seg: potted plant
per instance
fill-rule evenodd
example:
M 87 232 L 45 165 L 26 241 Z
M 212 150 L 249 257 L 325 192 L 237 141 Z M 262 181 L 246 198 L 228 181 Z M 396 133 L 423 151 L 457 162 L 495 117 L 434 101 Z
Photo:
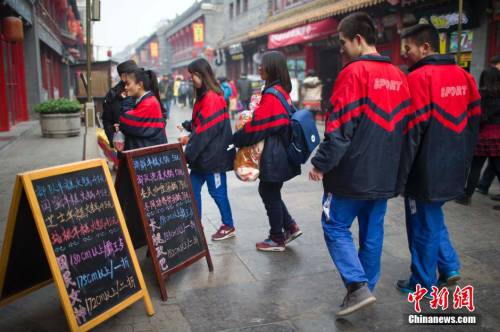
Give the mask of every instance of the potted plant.
M 40 121 L 43 137 L 64 137 L 77 136 L 80 134 L 81 126 L 80 116 L 82 108 L 81 104 L 76 101 L 63 98 L 62 99 L 50 100 L 43 102 L 35 106 L 34 111 L 40 114 Z

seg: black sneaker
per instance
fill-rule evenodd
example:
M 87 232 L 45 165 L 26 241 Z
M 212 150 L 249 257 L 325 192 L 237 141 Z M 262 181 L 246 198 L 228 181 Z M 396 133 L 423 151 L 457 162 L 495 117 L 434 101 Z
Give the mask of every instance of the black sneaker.
M 490 197 L 490 199 L 496 201 L 500 201 L 500 194 L 498 195 L 494 195 Z
M 348 286 L 347 293 L 340 308 L 336 313 L 336 315 L 338 318 L 346 316 L 351 314 L 363 308 L 376 302 L 376 299 L 371 292 L 368 287 L 366 283 L 353 283 Z
M 469 196 L 465 196 L 465 195 L 459 198 L 455 199 L 455 203 L 460 204 L 466 206 L 472 205 L 471 204 L 471 198 Z
M 475 190 L 481 194 L 484 195 L 488 195 L 489 191 L 488 189 L 485 189 L 478 186 Z

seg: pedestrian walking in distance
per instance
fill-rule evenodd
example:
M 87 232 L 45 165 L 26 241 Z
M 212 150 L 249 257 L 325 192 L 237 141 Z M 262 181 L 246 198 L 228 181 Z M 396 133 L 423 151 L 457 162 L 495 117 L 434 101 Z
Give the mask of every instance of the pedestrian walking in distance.
M 397 177 L 403 139 L 404 117 L 410 105 L 410 97 L 404 73 L 390 63 L 389 57 L 379 55 L 375 46 L 377 30 L 373 20 L 369 15 L 359 12 L 345 17 L 338 26 L 342 53 L 352 60 L 341 71 L 335 83 L 326 117 L 325 138 L 311 162 L 314 167 L 309 174 L 311 180 L 317 181 L 322 179 L 324 190 L 322 223 L 327 247 L 347 289 L 347 293 L 336 316 L 341 317 L 352 313 L 376 301 L 372 293 L 380 276 L 380 267 L 384 230 L 384 220 L 388 199 L 396 195 Z M 359 225 L 359 251 L 355 248 L 350 229 L 355 217 Z
M 230 205 L 227 192 L 227 181 L 226 172 L 232 171 L 235 154 L 235 150 L 230 148 L 232 137 L 232 133 L 227 106 L 221 88 L 217 83 L 209 63 L 204 59 L 200 58 L 190 63 L 188 68 L 195 91 L 195 102 L 192 113 L 192 120 L 183 122 L 182 127 L 191 133 L 180 138 L 180 142 L 185 146 L 185 156 L 191 170 L 190 176 L 200 218 L 202 214 L 201 189 L 206 181 L 209 194 L 214 200 L 220 212 L 222 224 L 216 233 L 211 236 L 214 241 L 227 239 L 235 236 L 235 229 Z
M 439 38 L 436 30 L 432 24 L 418 24 L 404 30 L 401 35 L 407 61 L 410 66 L 407 78 L 412 98 L 412 113 L 405 129 L 406 135 L 400 174 L 400 191 L 404 193 L 407 234 L 411 259 L 411 276 L 406 280 L 397 281 L 397 288 L 404 293 L 413 292 L 418 284 L 430 291 L 433 286 L 453 285 L 460 277 L 460 264 L 458 256 L 453 246 L 446 226 L 442 207 L 445 203 L 462 195 L 470 166 L 479 127 L 480 105 L 480 96 L 474 80 L 470 74 L 455 64 L 455 55 L 442 55 L 437 53 L 439 49 Z
M 264 54 L 259 69 L 261 78 L 265 81 L 265 85 L 260 102 L 254 111 L 253 119 L 245 124 L 243 128 L 236 132 L 233 137 L 234 144 L 238 147 L 251 146 L 265 139 L 264 147 L 260 161 L 259 192 L 268 215 L 270 227 L 270 233 L 267 239 L 256 244 L 257 249 L 263 251 L 284 251 L 286 245 L 302 234 L 296 222 L 291 216 L 281 196 L 281 190 L 285 182 L 300 174 L 300 165 L 294 165 L 288 161 L 286 150 L 291 140 L 291 134 L 290 117 L 285 107 L 277 96 L 267 91 L 272 89 L 281 95 L 290 107 L 292 103 L 289 94 L 291 90 L 291 83 L 284 55 L 280 52 L 271 51 Z

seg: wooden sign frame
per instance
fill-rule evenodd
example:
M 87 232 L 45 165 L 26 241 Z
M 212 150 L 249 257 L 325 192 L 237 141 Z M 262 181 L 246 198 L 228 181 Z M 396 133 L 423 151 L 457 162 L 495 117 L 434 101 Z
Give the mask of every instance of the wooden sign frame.
M 143 298 L 148 316 L 154 315 L 154 310 L 130 237 L 107 164 L 103 159 L 96 159 L 28 172 L 17 175 L 14 187 L 14 191 L 9 212 L 6 231 L 0 259 L 0 294 L 2 294 L 6 277 L 9 256 L 16 225 L 17 212 L 23 191 L 27 197 L 36 228 L 42 244 L 52 277 L 29 288 L 5 298 L 0 302 L 0 306 L 7 304 L 44 286 L 54 281 L 71 331 L 88 331 Z M 57 260 L 41 210 L 40 205 L 36 197 L 32 181 L 96 167 L 102 167 L 106 181 L 125 242 L 126 247 L 132 261 L 132 266 L 138 280 L 138 291 L 116 305 L 79 326 L 73 310 Z
M 135 202 L 140 212 L 139 214 L 145 234 L 149 251 L 155 271 L 156 278 L 159 285 L 162 300 L 167 302 L 168 296 L 166 289 L 165 283 L 169 276 L 191 265 L 206 256 L 209 271 L 213 272 L 213 265 L 202 225 L 193 191 L 188 169 L 183 150 L 181 144 L 164 144 L 155 146 L 127 151 L 123 152 L 123 156 L 119 166 L 118 175 L 123 174 L 128 175 L 129 181 L 131 181 L 134 192 Z M 136 181 L 137 175 L 133 165 L 133 158 L 163 152 L 171 151 L 172 150 L 177 150 L 181 158 L 182 167 L 185 174 L 185 180 L 188 184 L 188 190 L 193 206 L 195 224 L 199 228 L 201 239 L 201 243 L 203 250 L 198 254 L 175 266 L 163 272 L 161 272 L 156 251 L 154 246 L 147 216 L 146 216 L 144 203 L 141 198 L 141 191 Z M 115 185 L 118 193 L 122 181 L 127 180 L 117 175 Z M 127 223 L 136 222 L 132 220 L 127 220 Z M 123 167 L 127 170 L 124 173 Z

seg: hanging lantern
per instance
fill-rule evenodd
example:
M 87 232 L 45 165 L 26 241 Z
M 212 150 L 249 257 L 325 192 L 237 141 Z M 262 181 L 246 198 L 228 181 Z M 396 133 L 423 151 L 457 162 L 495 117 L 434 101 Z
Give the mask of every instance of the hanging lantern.
M 110 58 L 112 57 L 112 50 L 108 50 L 107 53 L 107 57 Z
M 2 34 L 5 40 L 9 42 L 18 42 L 23 40 L 24 38 L 23 25 L 22 20 L 16 17 L 7 17 L 2 20 Z

